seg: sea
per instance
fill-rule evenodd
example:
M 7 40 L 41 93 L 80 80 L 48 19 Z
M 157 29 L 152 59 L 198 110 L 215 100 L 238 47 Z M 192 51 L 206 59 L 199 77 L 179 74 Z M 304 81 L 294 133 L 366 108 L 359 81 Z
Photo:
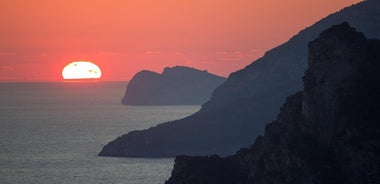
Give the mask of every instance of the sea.
M 117 184 L 163 184 L 170 175 L 174 163 L 173 158 L 126 158 L 102 157 L 96 156 L 105 144 L 119 136 L 130 131 L 145 129 L 161 123 L 185 117 L 199 110 L 201 106 L 130 106 L 122 105 L 120 101 L 125 91 L 127 82 L 59 82 L 53 83 L 43 82 L 41 83 L 0 83 L 0 184 L 7 184 L 60 184 L 94 184 L 98 183 Z

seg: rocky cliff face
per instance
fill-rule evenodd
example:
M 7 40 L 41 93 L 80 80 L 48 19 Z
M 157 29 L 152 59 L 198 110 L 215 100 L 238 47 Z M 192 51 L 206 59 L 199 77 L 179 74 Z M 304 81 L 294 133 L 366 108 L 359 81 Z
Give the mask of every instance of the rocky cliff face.
M 302 89 L 302 77 L 307 67 L 307 43 L 316 38 L 320 32 L 335 24 L 346 21 L 370 38 L 380 38 L 380 0 L 370 0 L 358 4 L 331 15 L 302 31 L 284 44 L 267 52 L 264 56 L 243 69 L 231 74 L 227 80 L 214 91 L 210 100 L 202 106 L 200 111 L 189 117 L 179 120 L 162 124 L 146 130 L 131 132 L 118 138 L 104 147 L 100 155 L 110 156 L 170 157 L 181 154 L 192 155 L 209 155 L 213 154 L 230 155 L 240 148 L 249 146 L 258 135 L 263 133 L 265 124 L 273 120 L 279 112 L 279 108 L 285 101 L 286 97 Z
M 200 105 L 209 100 L 213 90 L 219 85 L 225 81 L 225 78 L 214 75 L 204 71 L 182 66 L 177 66 L 172 68 L 166 67 L 162 74 L 144 70 L 137 73 L 128 84 L 126 92 L 121 102 L 126 105 Z
M 242 149 L 234 155 L 226 158 L 213 157 L 198 157 L 178 156 L 175 161 L 175 165 L 171 177 L 165 184 L 207 184 L 220 183 L 238 184 L 248 183 L 263 184 L 267 183 L 282 184 L 353 183 L 378 183 L 380 178 L 380 76 L 378 72 L 380 68 L 380 41 L 368 39 L 344 22 L 321 33 L 320 37 L 310 43 L 309 48 L 308 68 L 303 78 L 304 84 L 304 90 L 288 97 L 276 120 L 267 125 L 264 136 L 259 136 L 250 148 Z

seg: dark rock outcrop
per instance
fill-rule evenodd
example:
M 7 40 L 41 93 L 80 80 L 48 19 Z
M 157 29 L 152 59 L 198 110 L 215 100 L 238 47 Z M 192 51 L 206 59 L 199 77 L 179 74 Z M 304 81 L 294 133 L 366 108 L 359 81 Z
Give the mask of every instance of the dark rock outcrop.
M 124 105 L 200 105 L 209 100 L 213 90 L 218 86 L 225 81 L 225 78 L 211 74 L 206 71 L 202 71 L 192 68 L 181 66 L 171 67 L 173 68 L 166 67 L 162 74 L 144 70 L 137 73 L 128 84 L 125 94 L 121 101 Z
M 157 126 L 146 130 L 131 132 L 118 138 L 104 147 L 100 155 L 109 156 L 169 157 L 182 154 L 193 155 L 209 155 L 213 154 L 230 155 L 240 148 L 249 146 L 258 134 L 263 133 L 265 124 L 274 119 L 279 112 L 279 108 L 285 101 L 286 97 L 302 89 L 302 77 L 307 67 L 307 43 L 317 37 L 320 32 L 335 24 L 346 21 L 370 38 L 380 38 L 380 0 L 371 0 L 360 3 L 344 9 L 337 13 L 331 15 L 302 31 L 284 44 L 267 52 L 264 56 L 243 69 L 231 74 L 227 81 L 214 90 L 210 100 L 202 106 L 200 111 L 189 117 Z
M 276 120 L 266 126 L 264 136 L 259 136 L 250 148 L 242 149 L 232 156 L 226 158 L 212 157 L 198 157 L 178 156 L 175 161 L 175 165 L 171 177 L 165 184 L 254 184 L 298 184 L 341 183 L 350 184 L 359 183 L 374 184 L 380 182 L 380 74 L 380 40 L 367 39 L 346 23 L 335 26 L 321 33 L 320 37 L 309 43 L 309 66 L 303 78 L 304 84 L 304 90 L 288 97 Z

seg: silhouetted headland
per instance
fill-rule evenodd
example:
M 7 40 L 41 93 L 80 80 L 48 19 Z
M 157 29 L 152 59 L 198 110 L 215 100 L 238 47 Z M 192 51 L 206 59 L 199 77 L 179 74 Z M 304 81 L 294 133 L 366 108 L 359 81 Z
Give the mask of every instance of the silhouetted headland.
M 119 137 L 105 146 L 99 155 L 106 156 L 147 157 L 172 157 L 183 154 L 190 155 L 204 155 L 219 154 L 224 156 L 234 154 L 240 147 L 248 147 L 258 135 L 263 133 L 265 124 L 275 119 L 281 106 L 285 102 L 286 97 L 302 89 L 302 77 L 307 67 L 307 44 L 318 37 L 319 33 L 333 25 L 346 21 L 369 38 L 380 38 L 380 0 L 371 0 L 362 2 L 344 9 L 325 18 L 300 32 L 285 43 L 269 51 L 261 58 L 244 68 L 231 74 L 225 82 L 215 89 L 209 101 L 203 105 L 200 111 L 184 119 L 165 123 L 145 130 L 133 131 Z
M 227 79 L 204 71 L 203 71 L 188 67 L 182 66 L 177 66 L 175 67 L 166 67 L 162 74 L 144 70 L 137 73 L 128 84 L 124 97 L 122 99 L 122 103 L 126 105 L 200 105 L 206 102 L 211 96 L 213 90 Z

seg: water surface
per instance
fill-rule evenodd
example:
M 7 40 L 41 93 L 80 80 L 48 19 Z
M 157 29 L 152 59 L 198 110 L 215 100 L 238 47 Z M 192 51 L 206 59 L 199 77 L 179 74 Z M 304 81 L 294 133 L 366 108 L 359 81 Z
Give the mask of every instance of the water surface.
M 160 123 L 188 116 L 198 110 L 200 106 L 127 106 L 121 105 L 120 100 L 124 93 L 126 82 L 94 82 L 92 83 L 0 83 L 0 183 L 114 183 L 147 184 L 162 183 L 169 177 L 173 164 L 173 159 L 114 158 L 106 157 L 98 157 L 97 154 L 106 143 L 121 135 L 133 130 L 144 129 Z

